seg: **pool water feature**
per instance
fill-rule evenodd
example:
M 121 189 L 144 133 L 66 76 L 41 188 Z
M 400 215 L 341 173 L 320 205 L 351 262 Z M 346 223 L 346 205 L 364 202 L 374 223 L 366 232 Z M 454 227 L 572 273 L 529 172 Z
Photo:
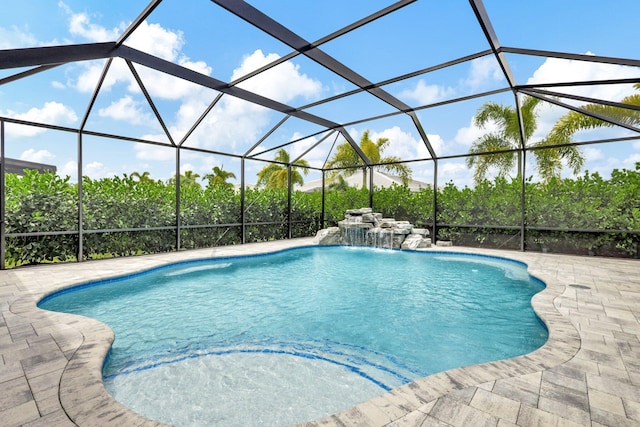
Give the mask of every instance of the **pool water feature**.
M 545 343 L 548 333 L 531 308 L 530 298 L 544 288 L 541 282 L 528 276 L 524 264 L 490 257 L 430 252 L 411 252 L 349 247 L 307 247 L 266 255 L 179 263 L 123 278 L 88 284 L 49 296 L 40 303 L 40 308 L 82 314 L 105 322 L 117 336 L 103 370 L 106 389 L 120 402 L 153 419 L 177 425 L 281 425 L 303 422 L 342 410 L 426 375 L 461 366 L 512 357 L 533 351 Z

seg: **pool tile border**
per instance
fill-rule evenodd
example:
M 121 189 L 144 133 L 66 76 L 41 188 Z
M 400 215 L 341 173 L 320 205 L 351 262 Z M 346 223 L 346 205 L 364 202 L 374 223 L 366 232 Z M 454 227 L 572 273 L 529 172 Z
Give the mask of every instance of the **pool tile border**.
M 363 425 L 367 426 L 442 425 L 531 425 L 539 423 L 554 425 L 637 425 L 640 421 L 640 261 L 620 260 L 519 252 L 437 247 L 437 252 L 465 252 L 509 259 L 527 264 L 530 273 L 547 284 L 547 288 L 532 299 L 533 308 L 549 329 L 549 341 L 537 351 L 515 358 L 454 369 L 423 378 L 337 414 L 304 425 L 311 426 Z M 0 418 L 9 425 L 158 426 L 163 425 L 139 415 L 112 399 L 102 385 L 101 368 L 113 340 L 113 332 L 100 322 L 74 315 L 48 312 L 38 309 L 35 304 L 46 295 L 81 283 L 132 274 L 171 262 L 269 253 L 312 244 L 312 239 L 291 240 L 70 264 L 39 266 L 0 272 L 0 390 L 14 390 L 0 392 Z

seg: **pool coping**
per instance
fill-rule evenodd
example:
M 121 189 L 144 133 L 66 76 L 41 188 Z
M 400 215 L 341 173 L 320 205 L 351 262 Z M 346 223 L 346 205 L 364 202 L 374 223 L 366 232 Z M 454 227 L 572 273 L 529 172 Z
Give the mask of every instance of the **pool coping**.
M 531 274 L 546 283 L 546 288 L 532 298 L 532 306 L 549 330 L 549 338 L 545 345 L 531 353 L 514 358 L 453 369 L 417 380 L 342 412 L 304 424 L 311 425 L 414 425 L 428 420 L 463 426 L 454 420 L 487 421 L 489 426 L 505 421 L 521 426 L 534 419 L 583 425 L 582 421 L 604 416 L 592 409 L 587 386 L 587 408 L 577 407 L 570 393 L 561 400 L 546 396 L 543 387 L 543 373 L 557 371 L 564 383 L 557 386 L 570 390 L 582 371 L 585 384 L 591 370 L 597 370 L 583 357 L 578 357 L 585 340 L 581 335 L 594 322 L 596 332 L 610 323 L 612 330 L 602 334 L 612 342 L 616 333 L 636 338 L 626 345 L 638 350 L 637 310 L 640 300 L 632 285 L 640 285 L 637 279 L 615 273 L 640 271 L 638 260 L 597 259 L 597 265 L 589 267 L 595 258 L 521 252 L 481 250 L 457 247 L 435 247 L 437 251 L 482 254 L 526 263 Z M 48 312 L 37 308 L 36 303 L 46 295 L 81 283 L 134 273 L 173 262 L 210 258 L 261 254 L 314 244 L 311 238 L 252 244 L 60 265 L 44 265 L 2 272 L 18 283 L 8 308 L 11 314 L 4 316 L 6 328 L 18 328 L 20 318 L 32 326 L 23 330 L 29 350 L 51 339 L 57 347 L 57 352 L 49 345 L 45 354 L 30 354 L 29 362 L 19 361 L 40 415 L 31 422 L 46 425 L 128 425 L 159 426 L 164 424 L 143 417 L 114 400 L 106 391 L 102 383 L 101 368 L 113 340 L 113 333 L 106 325 L 94 320 L 69 314 Z M 623 322 L 607 322 L 605 316 L 590 317 L 587 309 L 580 311 L 579 295 L 584 293 L 587 304 L 596 305 L 594 295 L 600 286 L 613 286 L 622 281 L 625 297 L 631 296 L 634 304 L 628 304 L 631 315 L 617 313 Z M 46 398 L 49 413 L 38 404 L 38 392 L 32 384 L 46 376 L 48 384 Z M 533 385 L 538 381 L 538 395 L 534 406 L 527 396 L 515 399 L 524 382 Z M 629 406 L 636 409 L 624 413 L 624 419 L 639 421 L 640 409 L 618 396 L 623 408 Z M 635 394 L 640 374 L 628 368 L 623 360 L 628 379 L 625 385 L 633 385 Z M 12 366 L 13 357 L 4 351 L 2 360 L 6 368 Z M 57 379 L 57 406 L 52 395 Z M 640 401 L 640 389 L 635 396 L 629 402 Z M 614 412 L 610 416 L 618 422 L 621 414 Z M 604 296 L 611 299 L 612 290 L 607 288 Z M 588 342 L 593 341 L 593 331 L 589 331 Z M 4 382 L 0 364 L 0 386 Z M 12 342 L 20 334 L 11 333 Z M 512 395 L 504 390 L 515 390 Z

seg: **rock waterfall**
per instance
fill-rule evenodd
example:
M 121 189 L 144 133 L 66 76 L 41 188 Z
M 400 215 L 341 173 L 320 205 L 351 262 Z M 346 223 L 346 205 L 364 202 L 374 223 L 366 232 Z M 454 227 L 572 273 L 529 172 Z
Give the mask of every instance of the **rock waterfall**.
M 338 226 L 319 230 L 314 241 L 320 245 L 337 245 L 364 246 L 413 250 L 421 248 L 427 248 L 431 246 L 431 241 L 429 237 L 429 230 L 421 228 L 414 228 L 412 224 L 407 221 L 397 221 L 392 218 L 383 218 L 381 213 L 374 213 L 371 208 L 347 210 L 344 220 L 338 222 Z

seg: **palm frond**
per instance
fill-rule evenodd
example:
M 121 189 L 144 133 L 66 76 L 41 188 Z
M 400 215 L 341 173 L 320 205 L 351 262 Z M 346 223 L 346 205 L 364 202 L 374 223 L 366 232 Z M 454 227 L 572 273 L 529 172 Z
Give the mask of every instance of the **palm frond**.
M 499 176 L 503 176 L 509 173 L 514 167 L 516 160 L 516 154 L 512 151 L 507 151 L 512 149 L 510 141 L 506 140 L 501 134 L 487 134 L 481 137 L 473 143 L 469 151 L 470 154 L 474 154 L 487 153 L 482 155 L 466 157 L 467 166 L 471 168 L 475 167 L 474 176 L 474 180 L 477 184 L 485 179 L 490 167 L 494 166 L 497 168 Z
M 380 160 L 381 165 L 380 168 L 388 172 L 397 174 L 402 180 L 405 185 L 407 185 L 412 173 L 411 167 L 401 162 L 400 158 L 396 156 L 389 156 L 384 158 Z
M 474 118 L 474 123 L 477 127 L 484 128 L 489 122 L 493 121 L 500 127 L 504 127 L 509 114 L 508 108 L 493 102 L 489 102 L 482 105 Z

